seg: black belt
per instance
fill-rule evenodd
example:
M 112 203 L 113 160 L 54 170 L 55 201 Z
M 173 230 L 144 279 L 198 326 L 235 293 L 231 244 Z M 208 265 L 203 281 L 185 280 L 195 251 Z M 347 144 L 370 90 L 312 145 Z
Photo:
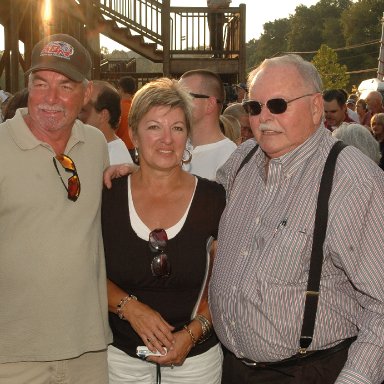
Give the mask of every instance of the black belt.
M 249 367 L 254 368 L 259 368 L 276 367 L 274 368 L 282 367 L 293 366 L 304 360 L 308 362 L 324 357 L 348 348 L 356 340 L 356 336 L 351 338 L 347 339 L 333 347 L 324 350 L 308 351 L 305 353 L 299 353 L 289 358 L 280 361 L 272 362 L 257 362 L 244 358 L 239 360 L 244 364 Z

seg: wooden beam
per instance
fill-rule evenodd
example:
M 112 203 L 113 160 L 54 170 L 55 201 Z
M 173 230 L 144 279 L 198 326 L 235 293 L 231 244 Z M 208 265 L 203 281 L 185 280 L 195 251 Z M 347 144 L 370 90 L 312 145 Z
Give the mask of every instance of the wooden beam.
M 8 50 L 4 50 L 3 54 L 0 60 L 0 76 L 2 75 L 7 63 L 9 59 L 9 52 Z
M 161 15 L 162 38 L 163 42 L 163 70 L 164 76 L 169 77 L 171 73 L 170 70 L 170 59 L 171 61 L 170 54 L 170 0 L 163 0 L 163 5 Z

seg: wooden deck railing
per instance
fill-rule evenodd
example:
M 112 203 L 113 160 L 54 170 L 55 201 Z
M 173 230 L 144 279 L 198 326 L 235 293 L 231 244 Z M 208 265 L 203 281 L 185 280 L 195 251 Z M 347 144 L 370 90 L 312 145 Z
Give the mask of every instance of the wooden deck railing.
M 223 21 L 223 33 L 224 43 L 222 49 L 222 57 L 229 58 L 234 58 L 239 56 L 245 36 L 245 16 L 245 7 L 241 6 L 223 9 L 213 10 L 206 7 L 170 7 L 170 0 L 94 0 L 94 6 L 99 7 L 104 17 L 110 18 L 119 25 L 128 27 L 131 33 L 142 35 L 147 41 L 157 43 L 158 47 L 171 55 L 190 54 L 199 55 L 220 53 L 213 51 L 210 42 L 210 32 L 207 18 L 214 14 L 221 15 Z
M 161 63 L 163 73 L 167 76 L 187 70 L 188 63 L 204 66 L 209 64 L 213 68 L 217 68 L 221 74 L 245 79 L 245 5 L 212 11 L 206 7 L 170 7 L 171 0 L 59 0 L 52 2 L 52 23 L 41 23 L 40 10 L 43 6 L 43 0 L 27 1 L 22 10 L 14 6 L 13 2 L 0 0 L 0 20 L 5 29 L 5 49 L 0 64 L 0 75 L 5 72 L 5 88 L 14 93 L 24 81 L 19 79 L 20 66 L 24 70 L 30 66 L 30 57 L 33 46 L 46 33 L 68 33 L 80 40 L 92 53 L 95 68 L 93 74 L 96 79 L 99 75 L 100 61 L 99 35 L 100 31 L 113 39 L 156 63 Z M 212 49 L 211 32 L 208 23 L 214 13 L 222 16 L 222 28 L 223 36 L 222 49 Z M 24 42 L 25 53 L 23 58 L 18 49 L 19 40 Z M 216 60 L 205 60 L 212 57 L 226 59 L 221 63 Z
M 183 7 L 171 7 L 170 18 L 171 23 L 170 28 L 171 35 L 170 50 L 170 54 L 186 54 L 190 53 L 197 54 L 223 54 L 224 57 L 230 58 L 239 55 L 241 44 L 240 44 L 241 12 L 241 8 L 234 8 L 220 9 L 213 11 L 205 7 Z M 209 16 L 214 13 L 223 20 L 222 31 L 210 31 L 208 21 Z M 210 42 L 210 33 L 222 33 L 223 39 L 223 45 L 219 52 L 215 51 Z

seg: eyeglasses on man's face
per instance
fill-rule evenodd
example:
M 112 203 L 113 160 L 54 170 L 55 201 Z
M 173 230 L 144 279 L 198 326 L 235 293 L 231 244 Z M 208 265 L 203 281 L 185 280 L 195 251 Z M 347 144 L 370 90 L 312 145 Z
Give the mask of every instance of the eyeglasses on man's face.
M 75 202 L 78 198 L 80 194 L 80 189 L 81 189 L 79 177 L 76 168 L 75 164 L 72 159 L 68 155 L 60 154 L 52 158 L 56 170 L 60 178 L 62 183 L 66 190 L 68 199 Z M 65 183 L 62 177 L 57 165 L 57 160 L 66 171 L 66 172 L 70 172 L 73 174 L 68 179 L 68 187 Z
M 310 94 L 306 94 L 290 100 L 286 100 L 282 98 L 276 98 L 268 100 L 266 103 L 262 103 L 256 100 L 246 100 L 242 102 L 242 106 L 247 113 L 252 116 L 256 116 L 260 114 L 265 105 L 272 114 L 282 114 L 287 110 L 288 104 L 292 102 L 300 99 L 305 97 L 314 95 L 315 93 Z
M 189 92 L 189 93 L 193 98 L 202 99 L 209 99 L 210 97 L 214 97 L 216 101 L 216 103 L 220 104 L 224 103 L 223 102 L 216 98 L 217 97 L 206 95 L 207 94 L 202 94 Z

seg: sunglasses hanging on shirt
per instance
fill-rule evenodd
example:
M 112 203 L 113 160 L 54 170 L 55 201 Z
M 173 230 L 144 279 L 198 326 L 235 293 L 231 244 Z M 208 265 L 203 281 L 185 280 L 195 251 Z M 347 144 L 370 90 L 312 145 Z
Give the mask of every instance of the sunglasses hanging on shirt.
M 164 252 L 166 248 L 168 239 L 166 231 L 163 229 L 155 229 L 149 233 L 149 247 L 152 252 L 157 253 L 153 258 L 151 263 L 151 267 L 152 275 L 156 277 L 162 277 L 164 278 L 169 277 L 171 270 L 170 262 L 169 262 L 167 254 Z
M 80 182 L 76 167 L 72 159 L 68 156 L 63 154 L 59 154 L 53 158 L 53 162 L 56 170 L 60 178 L 63 185 L 67 192 L 68 199 L 74 202 L 77 200 L 80 194 Z M 72 176 L 68 178 L 68 187 L 65 183 L 57 166 L 57 162 L 59 162 L 66 172 L 71 172 Z

